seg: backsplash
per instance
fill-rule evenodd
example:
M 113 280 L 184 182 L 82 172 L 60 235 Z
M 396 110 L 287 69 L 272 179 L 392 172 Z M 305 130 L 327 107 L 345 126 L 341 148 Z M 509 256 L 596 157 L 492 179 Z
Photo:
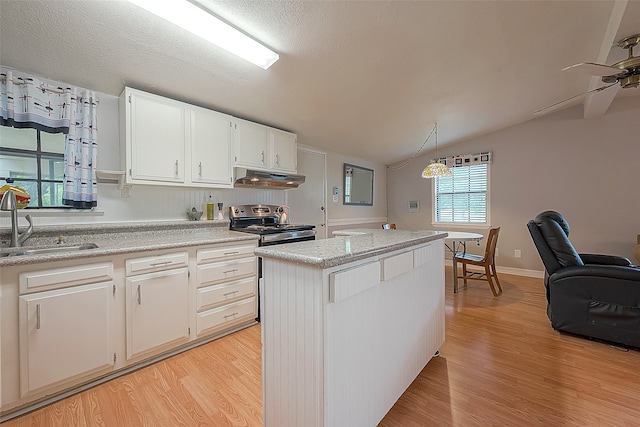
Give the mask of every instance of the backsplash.
M 210 194 L 214 203 L 224 203 L 223 211 L 225 219 L 228 219 L 228 209 L 230 205 L 259 203 L 277 205 L 286 203 L 286 191 L 278 190 L 234 189 L 216 189 L 208 190 L 173 187 L 133 186 L 131 198 L 122 198 L 119 190 L 115 184 L 99 184 L 97 213 L 82 212 L 74 213 L 69 212 L 57 213 L 35 212 L 31 210 L 18 210 L 19 228 L 24 228 L 27 224 L 23 217 L 27 214 L 32 214 L 35 231 L 39 225 L 89 224 L 146 221 L 160 221 L 187 220 L 186 211 L 194 207 L 202 211 Z M 0 219 L 0 228 L 11 228 L 9 212 L 2 212 Z M 217 204 L 214 211 L 217 213 Z

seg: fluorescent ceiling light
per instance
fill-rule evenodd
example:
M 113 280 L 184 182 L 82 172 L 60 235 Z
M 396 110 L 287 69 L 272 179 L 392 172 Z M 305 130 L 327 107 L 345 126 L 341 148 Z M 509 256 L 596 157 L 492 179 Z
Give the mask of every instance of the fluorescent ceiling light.
M 140 7 L 145 9 L 226 50 L 266 70 L 280 58 L 278 54 L 204 10 L 187 0 L 128 0 Z

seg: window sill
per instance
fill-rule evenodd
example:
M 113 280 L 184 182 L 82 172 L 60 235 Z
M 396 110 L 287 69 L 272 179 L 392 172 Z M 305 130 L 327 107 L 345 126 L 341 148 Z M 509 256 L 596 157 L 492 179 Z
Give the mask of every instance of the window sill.
M 80 216 L 102 216 L 105 214 L 104 210 L 94 208 L 92 209 L 21 209 L 17 211 L 19 216 L 29 215 L 33 217 L 57 217 Z M 0 212 L 0 217 L 10 217 L 11 212 L 7 211 Z
M 447 229 L 490 229 L 492 225 L 485 223 L 438 223 L 432 222 L 432 227 L 436 228 Z

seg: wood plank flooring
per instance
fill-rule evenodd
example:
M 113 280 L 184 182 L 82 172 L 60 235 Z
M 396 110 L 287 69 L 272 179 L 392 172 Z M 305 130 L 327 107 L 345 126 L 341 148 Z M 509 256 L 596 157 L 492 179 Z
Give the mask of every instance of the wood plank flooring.
M 447 335 L 440 356 L 430 362 L 380 423 L 380 427 L 474 426 L 640 426 L 640 352 L 635 350 L 625 352 L 604 344 L 558 333 L 551 328 L 546 317 L 542 280 L 508 275 L 499 275 L 505 292 L 495 299 L 484 281 L 471 281 L 468 289 L 452 295 L 451 273 L 448 269 L 446 299 Z M 5 423 L 2 427 L 29 426 L 261 426 L 260 328 L 255 326 L 142 369 Z

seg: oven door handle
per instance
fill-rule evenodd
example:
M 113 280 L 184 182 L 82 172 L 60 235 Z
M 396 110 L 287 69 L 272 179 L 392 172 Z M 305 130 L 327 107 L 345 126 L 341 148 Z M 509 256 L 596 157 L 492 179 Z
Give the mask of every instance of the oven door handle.
M 277 233 L 267 234 L 261 236 L 261 242 L 265 243 L 269 243 L 280 242 L 285 243 L 289 241 L 294 242 L 301 239 L 308 239 L 316 234 L 315 230 L 298 230 L 296 231 L 290 231 L 281 233 Z

